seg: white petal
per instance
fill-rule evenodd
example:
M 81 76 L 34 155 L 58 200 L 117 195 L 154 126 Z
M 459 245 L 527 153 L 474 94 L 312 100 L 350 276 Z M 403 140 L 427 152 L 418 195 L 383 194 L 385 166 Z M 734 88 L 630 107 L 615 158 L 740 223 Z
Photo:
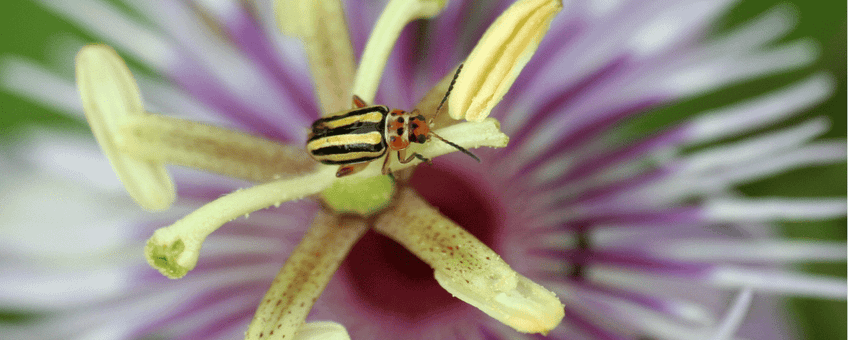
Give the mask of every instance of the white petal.
M 33 129 L 27 131 L 28 138 L 21 142 L 21 146 L 16 153 L 42 172 L 40 176 L 52 176 L 78 182 L 93 189 L 105 191 L 117 196 L 119 195 L 127 197 L 122 185 L 105 157 L 92 136 L 67 133 L 44 129 Z
M 247 58 L 233 45 L 211 29 L 196 12 L 185 4 L 176 2 L 162 8 L 157 1 L 146 0 L 130 2 L 130 5 L 143 12 L 151 20 L 174 37 L 179 44 L 184 47 L 187 53 L 179 56 L 182 62 L 189 62 L 201 66 L 212 79 L 224 86 L 229 93 L 240 99 L 240 103 L 263 115 L 277 115 L 281 112 L 291 113 L 298 107 L 289 96 L 281 96 L 279 92 L 271 90 L 277 86 L 267 73 Z M 302 127 L 309 125 L 302 114 L 287 114 L 288 124 L 278 127 L 286 130 L 292 136 L 303 135 Z M 169 65 L 169 73 L 180 74 L 179 63 L 175 62 Z
M 844 198 L 832 199 L 782 199 L 778 198 L 772 199 L 764 199 L 717 198 L 706 201 L 703 207 L 705 218 L 717 222 L 756 222 L 780 219 L 805 220 L 812 220 L 838 218 L 846 215 L 846 202 Z
M 794 241 L 778 239 L 734 240 L 702 239 L 690 239 L 659 242 L 647 248 L 652 250 L 656 255 L 672 259 L 680 259 L 690 261 L 713 261 L 717 262 L 736 261 L 766 263 L 780 263 L 806 261 L 846 261 L 846 244 L 841 242 L 811 241 Z
M 772 133 L 743 140 L 734 144 L 717 146 L 685 157 L 681 162 L 682 169 L 679 171 L 704 173 L 708 170 L 720 169 L 751 160 L 792 147 L 797 147 L 828 130 L 830 124 L 825 118 L 819 118 L 800 125 Z
M 14 57 L 4 56 L 0 60 L 0 87 L 14 94 L 27 98 L 54 110 L 78 119 L 84 119 L 82 105 L 73 80 L 62 77 L 55 73 L 30 61 Z
M 139 209 L 125 196 L 115 196 L 72 182 L 45 176 L 29 168 L 28 173 L 15 176 L 16 183 L 5 182 L 0 196 L 4 204 L 0 205 L 0 244 L 3 252 L 28 254 L 63 258 L 70 257 L 75 258 L 92 256 L 93 251 L 101 249 L 113 249 L 122 244 L 130 232 L 130 221 L 139 214 Z
M 50 10 L 75 22 L 83 29 L 96 36 L 102 37 L 106 41 L 129 53 L 134 57 L 145 62 L 154 69 L 162 70 L 174 60 L 176 60 L 176 53 L 171 43 L 165 38 L 136 21 L 129 16 L 122 13 L 116 8 L 104 1 L 92 0 L 68 0 L 64 1 L 38 0 L 36 1 Z
M 692 120 L 692 143 L 700 143 L 718 140 L 738 135 L 761 127 L 770 125 L 793 115 L 801 113 L 805 109 L 824 100 L 834 91 L 835 83 L 831 76 L 820 73 L 783 89 L 768 94 L 761 97 L 702 115 Z
M 699 329 L 687 324 L 677 322 L 664 315 L 645 308 L 618 300 L 613 300 L 601 294 L 589 294 L 580 293 L 570 296 L 565 305 L 578 305 L 583 310 L 595 321 L 602 325 L 626 333 L 639 334 L 662 339 L 691 339 L 692 334 L 696 334 Z
M 647 25 L 637 28 L 626 44 L 628 48 L 638 56 L 643 58 L 662 52 L 685 38 L 690 37 L 703 30 L 704 24 L 711 21 L 730 4 L 730 1 L 702 1 L 695 2 L 669 6 L 654 14 L 655 16 Z
M 244 128 L 234 127 L 232 120 L 228 119 L 224 114 L 217 110 L 208 106 L 180 88 L 171 83 L 149 77 L 137 72 L 134 75 L 144 95 L 145 105 L 149 112 L 165 114 L 179 118 L 192 120 L 217 126 L 244 130 Z
M 797 24 L 797 9 L 791 5 L 786 3 L 782 3 L 777 5 L 753 19 L 742 24 L 726 35 L 719 38 L 714 43 L 709 43 L 702 48 L 707 51 L 720 51 L 717 53 L 746 53 L 753 48 L 766 46 L 771 43 L 789 33 Z
M 845 300 L 848 295 L 848 288 L 844 278 L 815 276 L 808 274 L 777 270 L 770 270 L 748 269 L 740 267 L 724 266 L 716 269 L 707 279 L 710 284 L 718 287 L 733 288 L 751 287 L 759 292 L 779 294 L 788 294 L 796 296 L 809 296 Z
M 812 40 L 802 40 L 788 43 L 772 49 L 749 56 L 730 56 L 705 60 L 697 64 L 681 65 L 682 67 L 662 76 L 662 81 L 653 85 L 661 89 L 660 93 L 671 94 L 678 96 L 688 96 L 718 88 L 736 82 L 771 74 L 787 71 L 808 65 L 815 61 L 819 50 Z
M 91 302 L 121 295 L 125 293 L 131 285 L 132 271 L 115 268 L 109 268 L 92 264 L 96 269 L 69 268 L 59 269 L 60 263 L 46 263 L 42 264 L 24 262 L 20 263 L 0 263 L 0 284 L 4 288 L 0 294 L 0 302 L 5 308 L 9 308 L 33 312 L 46 310 L 54 310 L 73 307 Z
M 747 311 L 750 307 L 753 293 L 753 289 L 745 287 L 739 294 L 723 319 L 721 323 L 717 328 L 716 333 L 708 339 L 715 340 L 724 340 L 731 339 L 740 326 L 746 315 Z

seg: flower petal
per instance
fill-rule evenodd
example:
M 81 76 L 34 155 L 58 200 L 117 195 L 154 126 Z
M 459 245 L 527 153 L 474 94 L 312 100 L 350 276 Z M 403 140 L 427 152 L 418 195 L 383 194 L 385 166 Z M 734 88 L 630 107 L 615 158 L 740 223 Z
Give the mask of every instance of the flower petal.
M 719 240 L 707 238 L 688 238 L 684 240 L 664 240 L 651 246 L 650 250 L 659 256 L 681 260 L 707 262 L 707 261 L 773 263 L 807 262 L 815 261 L 819 262 L 832 261 L 838 262 L 845 261 L 846 246 L 844 242 L 816 240 L 812 241 L 772 239 L 762 239 L 750 240 L 746 239 L 734 240 Z
M 741 324 L 750 307 L 753 293 L 753 289 L 749 287 L 744 287 L 734 301 L 733 304 L 727 312 L 724 318 L 711 338 L 709 339 L 714 340 L 720 340 L 733 339 L 733 334 L 737 331 Z
M 73 23 L 84 31 L 90 34 L 130 55 L 137 60 L 142 61 L 148 66 L 156 70 L 166 69 L 168 64 L 176 59 L 176 51 L 167 37 L 152 29 L 133 17 L 127 15 L 110 2 L 95 0 L 77 0 L 61 1 L 35 0 L 47 9 L 63 17 L 69 22 Z
M 456 86 L 450 99 L 450 115 L 455 119 L 465 119 L 471 121 L 479 121 L 487 117 L 492 109 L 502 98 L 535 52 L 541 40 L 547 32 L 553 18 L 562 8 L 562 0 L 524 0 L 514 4 L 491 25 L 465 62 L 465 69 L 457 80 Z
M 11 56 L 2 56 L 0 60 L 0 88 L 16 95 L 24 97 L 55 110 L 55 112 L 75 118 L 83 118 L 83 111 L 79 96 L 73 82 L 30 60 Z

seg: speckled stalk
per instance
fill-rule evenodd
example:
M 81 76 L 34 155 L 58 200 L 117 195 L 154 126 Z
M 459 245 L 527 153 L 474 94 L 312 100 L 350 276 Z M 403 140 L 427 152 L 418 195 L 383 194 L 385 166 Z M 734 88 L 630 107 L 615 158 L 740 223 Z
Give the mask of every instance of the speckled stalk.
M 293 339 L 296 331 L 303 323 L 315 302 L 353 245 L 367 230 L 367 224 L 361 219 L 332 216 L 324 212 L 319 212 L 306 234 L 275 278 L 270 288 L 259 305 L 246 335 L 246 339 Z

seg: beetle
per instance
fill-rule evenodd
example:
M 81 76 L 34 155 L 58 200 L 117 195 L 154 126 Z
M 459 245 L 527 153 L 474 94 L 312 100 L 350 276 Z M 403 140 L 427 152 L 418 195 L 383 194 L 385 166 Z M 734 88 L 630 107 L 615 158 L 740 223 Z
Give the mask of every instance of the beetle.
M 372 161 L 384 157 L 382 171 L 383 175 L 390 174 L 389 161 L 392 152 L 397 152 L 397 158 L 400 163 L 405 164 L 415 159 L 430 163 L 430 160 L 417 153 L 406 156 L 406 150 L 412 142 L 422 144 L 435 137 L 479 161 L 478 157 L 460 146 L 444 139 L 430 130 L 433 120 L 438 114 L 451 91 L 462 68 L 460 64 L 450 85 L 433 118 L 428 121 L 416 109 L 411 112 L 395 109 L 391 110 L 385 105 L 367 105 L 359 96 L 353 95 L 353 109 L 316 120 L 311 127 L 306 147 L 310 156 L 321 163 L 340 166 L 335 176 L 341 177 L 353 174 L 362 170 Z

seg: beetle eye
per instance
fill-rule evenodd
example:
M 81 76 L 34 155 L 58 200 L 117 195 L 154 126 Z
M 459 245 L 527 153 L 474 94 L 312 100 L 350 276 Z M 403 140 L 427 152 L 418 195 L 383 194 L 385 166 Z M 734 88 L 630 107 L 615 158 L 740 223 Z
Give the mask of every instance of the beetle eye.
M 423 135 L 418 135 L 417 137 L 418 143 L 422 143 L 426 142 L 426 138 L 425 135 L 421 134 Z

